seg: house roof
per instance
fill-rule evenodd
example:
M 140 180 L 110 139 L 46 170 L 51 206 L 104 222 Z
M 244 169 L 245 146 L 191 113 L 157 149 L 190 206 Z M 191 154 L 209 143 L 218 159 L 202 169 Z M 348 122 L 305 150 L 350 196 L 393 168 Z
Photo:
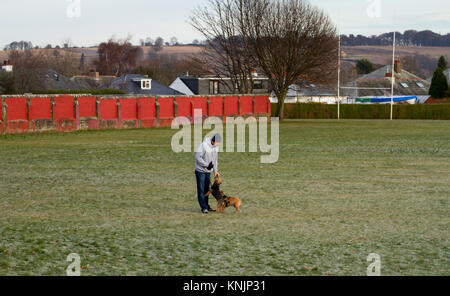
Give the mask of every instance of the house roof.
M 88 85 L 92 89 L 96 89 L 101 87 L 105 85 L 109 85 L 113 80 L 117 78 L 116 76 L 99 76 L 98 80 L 92 77 L 83 75 L 78 75 L 80 76 L 74 76 L 69 79 L 75 82 Z
M 302 96 L 306 97 L 317 96 L 335 96 L 336 92 L 331 90 L 328 88 L 322 85 L 303 80 L 298 86 L 294 84 L 290 86 L 288 92 L 287 96 L 290 97 Z
M 74 81 L 65 76 L 60 74 L 52 69 L 40 69 L 36 71 L 38 73 L 36 81 L 33 82 L 33 90 L 86 90 L 91 88 L 88 83 L 78 82 Z
M 179 77 L 182 82 L 195 94 L 199 94 L 199 89 L 198 78 L 185 76 L 186 77 Z
M 108 88 L 112 88 L 122 90 L 130 94 L 160 95 L 181 95 L 183 94 L 169 87 L 163 85 L 152 79 L 151 85 L 151 89 L 147 90 L 148 89 L 141 89 L 140 82 L 143 79 L 147 79 L 147 77 L 143 75 L 137 74 L 126 74 L 112 81 L 108 87 Z
M 361 77 L 348 84 L 347 87 L 370 88 L 372 89 L 344 89 L 343 91 L 346 95 L 354 97 L 363 96 L 389 96 L 391 92 L 391 77 L 386 77 L 386 73 L 390 74 L 392 66 L 384 66 L 377 70 Z M 400 74 L 395 72 L 394 96 L 406 96 L 411 95 L 420 96 L 424 96 L 428 95 L 430 83 L 423 79 L 405 70 L 401 70 Z M 373 89 L 375 88 L 385 88 L 383 89 Z

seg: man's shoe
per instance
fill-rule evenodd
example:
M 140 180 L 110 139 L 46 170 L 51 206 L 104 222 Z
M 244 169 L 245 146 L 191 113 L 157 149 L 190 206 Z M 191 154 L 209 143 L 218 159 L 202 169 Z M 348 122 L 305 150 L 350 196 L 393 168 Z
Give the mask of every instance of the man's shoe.
M 216 212 L 216 210 L 214 210 L 211 208 L 209 208 L 208 211 L 211 212 Z
M 203 210 L 202 213 L 204 214 L 208 214 L 208 210 Z

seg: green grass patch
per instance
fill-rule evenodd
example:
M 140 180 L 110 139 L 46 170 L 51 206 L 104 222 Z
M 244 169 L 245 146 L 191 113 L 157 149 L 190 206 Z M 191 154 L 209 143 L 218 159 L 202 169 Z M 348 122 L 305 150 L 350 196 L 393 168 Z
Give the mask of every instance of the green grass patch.
M 82 275 L 366 275 L 368 253 L 378 253 L 382 259 L 382 275 L 450 275 L 449 257 L 450 195 L 450 123 L 446 121 L 306 121 L 288 121 L 280 125 L 280 159 L 275 165 L 260 164 L 260 153 L 221 153 L 219 164 L 224 183 L 222 187 L 226 194 L 238 196 L 243 200 L 242 214 L 236 214 L 229 208 L 225 214 L 202 215 L 196 200 L 194 168 L 194 153 L 175 154 L 171 150 L 171 138 L 175 131 L 168 129 L 123 130 L 0 136 L 0 275 L 65 275 L 67 254 L 78 253 L 81 257 Z

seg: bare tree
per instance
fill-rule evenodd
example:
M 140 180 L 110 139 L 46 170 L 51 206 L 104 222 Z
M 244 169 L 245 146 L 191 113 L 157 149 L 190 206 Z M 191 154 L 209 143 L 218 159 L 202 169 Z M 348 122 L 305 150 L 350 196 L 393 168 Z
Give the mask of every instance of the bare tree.
M 151 37 L 147 37 L 145 40 L 145 41 L 144 45 L 147 46 L 153 46 L 154 42 L 155 42 Z
M 197 63 L 202 63 L 209 66 L 210 70 L 219 78 L 230 78 L 232 83 L 223 85 L 229 88 L 229 92 L 249 93 L 253 92 L 252 70 L 255 70 L 256 65 L 253 54 L 244 37 L 246 31 L 243 23 L 242 14 L 242 5 L 247 0 L 209 0 L 208 6 L 202 8 L 200 7 L 194 12 L 190 19 L 190 24 L 202 34 L 207 39 L 207 44 L 202 55 L 198 59 Z
M 170 44 L 171 46 L 175 46 L 179 44 L 178 39 L 176 37 L 172 37 L 170 40 Z
M 279 102 L 278 115 L 282 121 L 284 110 L 284 101 L 290 85 L 300 78 L 307 80 L 321 81 L 334 69 L 337 53 L 337 37 L 336 28 L 324 12 L 303 0 L 250 0 L 245 15 L 245 25 L 247 29 L 250 42 L 260 67 L 268 77 Z
M 191 18 L 191 24 L 208 39 L 208 47 L 213 54 L 205 55 L 216 62 L 214 70 L 220 73 L 229 72 L 234 83 L 240 83 L 238 91 L 252 90 L 251 69 L 259 68 L 268 78 L 272 88 L 279 100 L 278 116 L 283 120 L 284 106 L 284 101 L 290 85 L 298 81 L 320 81 L 335 69 L 337 50 L 337 39 L 336 28 L 324 12 L 303 0 L 209 0 L 209 6 L 205 8 L 199 8 Z
M 42 78 L 40 74 L 39 75 L 40 70 L 46 67 L 45 62 L 45 57 L 40 53 L 33 53 L 30 51 L 18 51 L 16 50 L 9 53 L 9 59 L 13 61 L 14 67 L 13 75 L 14 75 L 15 84 L 19 93 L 24 93 L 32 91 L 38 85 L 40 85 Z
M 99 72 L 105 75 L 112 75 L 119 76 L 132 70 L 135 66 L 140 53 L 140 48 L 132 45 L 130 42 L 130 37 L 122 41 L 116 41 L 112 39 L 108 40 L 108 42 L 101 43 L 98 48 L 98 60 L 94 62 L 94 64 Z
M 160 37 L 157 37 L 153 45 L 153 51 L 156 53 L 162 50 L 164 45 L 164 39 Z
M 29 50 L 33 48 L 33 46 L 31 42 L 29 41 L 18 41 L 20 42 L 15 41 L 9 44 L 4 47 L 4 50 Z

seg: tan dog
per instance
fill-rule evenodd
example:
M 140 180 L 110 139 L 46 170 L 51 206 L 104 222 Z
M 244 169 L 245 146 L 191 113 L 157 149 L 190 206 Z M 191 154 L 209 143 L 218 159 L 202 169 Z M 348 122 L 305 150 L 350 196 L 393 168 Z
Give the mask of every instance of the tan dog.
M 212 185 L 211 190 L 205 194 L 205 198 L 211 194 L 214 196 L 217 201 L 217 207 L 216 212 L 219 213 L 223 213 L 227 207 L 234 206 L 234 209 L 235 207 L 237 213 L 240 213 L 240 209 L 242 202 L 239 198 L 226 196 L 222 190 L 220 190 L 220 186 L 222 183 L 222 181 L 219 176 L 215 176 L 215 181 Z

